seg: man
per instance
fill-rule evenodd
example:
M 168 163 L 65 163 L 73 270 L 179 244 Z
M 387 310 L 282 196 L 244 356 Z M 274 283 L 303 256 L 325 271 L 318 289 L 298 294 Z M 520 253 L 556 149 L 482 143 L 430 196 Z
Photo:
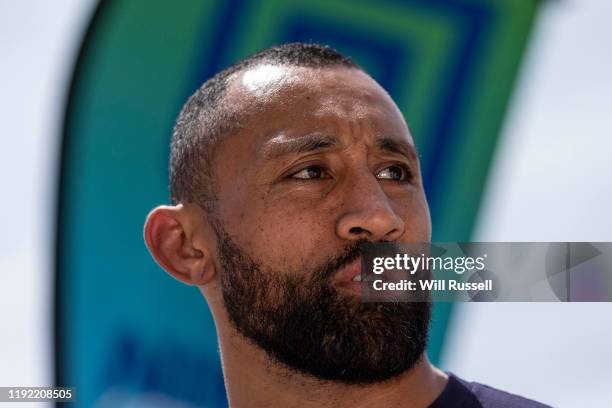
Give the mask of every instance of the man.
M 408 126 L 390 96 L 367 74 L 347 58 L 330 48 L 312 44 L 289 44 L 268 49 L 237 63 L 209 80 L 187 101 L 176 123 L 171 149 L 170 180 L 173 206 L 159 206 L 149 214 L 145 227 L 145 242 L 157 262 L 174 277 L 201 290 L 213 314 L 218 334 L 228 399 L 232 407 L 394 407 L 493 406 L 534 407 L 542 405 L 474 383 L 467 383 L 430 365 L 425 352 L 430 313 L 430 303 L 361 303 L 360 298 L 360 244 L 364 242 L 430 242 L 431 234 L 430 216 L 421 180 L 418 158 Z

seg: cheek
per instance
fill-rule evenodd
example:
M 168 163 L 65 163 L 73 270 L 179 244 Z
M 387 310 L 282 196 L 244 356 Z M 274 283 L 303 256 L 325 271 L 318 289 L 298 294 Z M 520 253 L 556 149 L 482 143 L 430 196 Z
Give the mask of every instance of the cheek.
M 274 268 L 289 269 L 294 269 L 316 254 L 316 250 L 324 245 L 326 235 L 333 233 L 332 222 L 325 217 L 330 213 L 317 208 L 313 203 L 279 199 L 274 200 L 262 195 L 249 200 L 247 205 L 233 211 L 226 211 L 226 223 L 228 231 L 235 241 L 253 257 L 255 261 Z
M 429 242 L 431 239 L 431 223 L 428 205 L 424 195 L 419 193 L 413 195 L 407 200 L 395 204 L 394 208 L 397 214 L 404 220 L 405 226 L 405 232 L 400 241 L 409 242 Z

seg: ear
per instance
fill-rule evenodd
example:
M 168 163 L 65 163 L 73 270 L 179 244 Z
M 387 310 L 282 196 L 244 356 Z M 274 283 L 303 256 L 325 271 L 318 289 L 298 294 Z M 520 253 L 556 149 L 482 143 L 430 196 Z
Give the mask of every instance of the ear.
M 152 210 L 147 217 L 144 229 L 144 238 L 147 246 L 155 261 L 173 277 L 187 284 L 201 286 L 211 281 L 215 274 L 215 268 L 211 253 L 212 243 L 208 242 L 207 235 L 202 230 L 205 226 L 206 220 L 204 211 L 199 208 L 199 213 L 190 208 L 189 209 L 180 204 L 175 206 L 160 206 Z

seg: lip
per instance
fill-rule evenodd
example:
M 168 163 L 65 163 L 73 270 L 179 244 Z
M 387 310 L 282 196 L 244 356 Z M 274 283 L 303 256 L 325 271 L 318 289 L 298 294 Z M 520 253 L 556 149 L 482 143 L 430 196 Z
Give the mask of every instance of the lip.
M 357 281 L 352 281 L 355 277 L 361 274 L 361 256 L 358 256 L 356 259 L 350 262 L 339 269 L 332 283 L 333 286 L 335 287 L 353 292 L 357 294 L 361 294 L 361 282 Z

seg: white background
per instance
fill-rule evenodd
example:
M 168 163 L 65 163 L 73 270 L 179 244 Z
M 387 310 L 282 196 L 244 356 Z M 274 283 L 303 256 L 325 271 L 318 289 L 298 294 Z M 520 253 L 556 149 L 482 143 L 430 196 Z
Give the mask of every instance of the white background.
M 91 0 L 35 1 L 16 1 L 0 0 L 0 181 L 2 198 L 0 202 L 0 354 L 0 386 L 26 386 L 51 385 L 53 380 L 52 359 L 52 310 L 53 246 L 60 133 L 68 86 L 79 45 L 95 3 Z M 31 405 L 41 408 L 40 402 Z
M 488 184 L 474 241 L 612 241 L 612 0 L 566 0 L 542 2 L 545 6 L 538 20 Z M 490 304 L 458 304 L 444 352 L 444 367 L 468 379 L 486 383 L 560 407 L 612 407 L 612 303 L 586 304 L 488 303 Z

